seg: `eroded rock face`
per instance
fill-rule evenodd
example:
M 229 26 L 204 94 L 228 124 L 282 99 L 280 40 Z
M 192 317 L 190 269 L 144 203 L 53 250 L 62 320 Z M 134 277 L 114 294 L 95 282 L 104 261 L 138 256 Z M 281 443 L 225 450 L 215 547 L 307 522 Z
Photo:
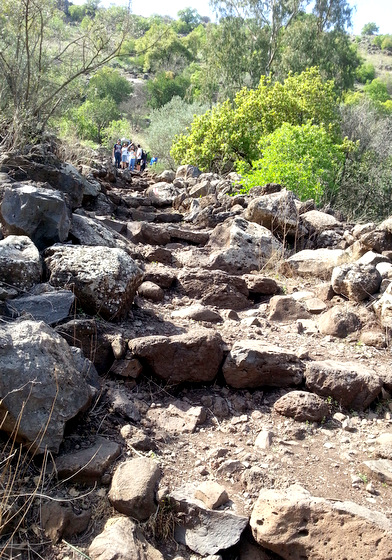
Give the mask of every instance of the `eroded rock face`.
M 301 560 L 305 558 L 359 560 L 384 560 L 392 556 L 392 524 L 385 515 L 350 502 L 331 501 L 311 496 L 309 492 L 299 487 L 292 487 L 286 491 L 262 490 L 252 512 L 250 523 L 254 538 L 262 546 L 276 553 L 286 560 Z
M 100 315 L 104 318 L 110 320 L 119 320 L 127 315 L 133 300 L 137 287 L 142 283 L 143 273 L 127 253 L 121 249 L 102 247 L 64 246 L 55 246 L 46 251 L 45 263 L 48 269 L 50 283 L 55 286 L 72 288 L 80 304 L 88 313 Z
M 128 560 L 132 559 L 143 560 L 165 560 L 160 552 L 147 542 L 141 530 L 135 522 L 126 517 L 116 517 L 108 520 L 103 531 L 94 539 L 89 548 L 89 557 L 93 560 Z
M 321 396 L 327 397 L 331 397 L 347 409 L 363 410 L 372 403 L 380 392 L 382 387 L 382 381 L 375 371 L 360 364 L 345 362 L 339 362 L 331 360 L 326 360 L 322 362 L 308 362 L 305 373 L 306 385 L 310 390 Z
M 354 312 L 349 310 L 344 306 L 335 306 L 320 315 L 318 323 L 320 331 L 322 334 L 334 336 L 340 338 L 345 338 L 351 333 L 360 330 L 361 326 L 360 318 Z
M 57 242 L 63 242 L 67 239 L 71 223 L 70 212 L 66 204 L 63 194 L 58 191 L 29 184 L 18 184 L 5 190 L 0 212 L 0 217 L 6 233 L 11 234 L 28 236 L 40 250 L 45 248 Z
M 31 287 L 40 282 L 42 273 L 42 264 L 40 255 L 38 249 L 30 239 L 26 236 L 11 235 L 0 241 L 0 281 L 12 286 L 19 290 L 29 290 Z
M 254 388 L 263 386 L 284 387 L 288 386 L 299 385 L 303 378 L 304 365 L 298 357 L 292 352 L 275 346 L 252 340 L 243 340 L 235 343 L 223 365 L 223 372 L 226 382 L 231 386 L 237 388 Z
M 129 342 L 129 348 L 132 354 L 151 369 L 153 373 L 162 379 L 175 383 L 212 381 L 216 376 L 223 357 L 222 340 L 219 334 L 208 329 L 195 329 L 182 335 L 168 337 L 164 336 L 152 336 L 135 339 Z
M 53 452 L 57 452 L 63 437 L 65 423 L 88 406 L 93 393 L 78 369 L 78 363 L 66 341 L 44 323 L 27 320 L 1 325 L 0 329 L 1 367 L 0 397 L 1 401 L 0 413 L 3 420 L 2 430 L 11 433 L 21 414 L 16 438 L 31 445 L 33 450 L 41 453 L 47 448 Z

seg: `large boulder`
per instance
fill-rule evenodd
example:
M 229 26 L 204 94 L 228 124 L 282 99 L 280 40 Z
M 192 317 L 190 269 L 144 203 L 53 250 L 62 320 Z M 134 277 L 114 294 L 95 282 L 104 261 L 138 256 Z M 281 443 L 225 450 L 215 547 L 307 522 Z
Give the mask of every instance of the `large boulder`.
M 380 321 L 382 328 L 391 329 L 392 327 L 392 282 L 387 287 L 385 291 L 379 299 L 373 304 L 373 308 L 376 314 Z
M 276 553 L 285 560 L 321 559 L 370 560 L 384 560 L 392 557 L 392 522 L 383 514 L 351 502 L 332 501 L 311 496 L 309 492 L 299 487 L 292 487 L 285 491 L 262 489 L 252 512 L 250 523 L 254 538 L 262 546 Z
M 361 321 L 357 314 L 350 310 L 345 306 L 334 306 L 320 315 L 318 323 L 320 332 L 325 335 L 329 335 L 341 338 L 345 338 L 350 334 L 360 330 L 361 326 Z
M 15 428 L 17 439 L 29 445 L 34 451 L 42 452 L 46 449 L 56 453 L 62 441 L 65 423 L 87 407 L 92 397 L 92 392 L 79 369 L 79 362 L 64 339 L 44 323 L 27 320 L 0 325 L 1 364 L 0 401 L 1 430 L 11 433 Z
M 36 284 L 40 283 L 42 272 L 42 264 L 40 255 L 38 249 L 28 237 L 11 235 L 0 241 L 0 281 L 12 286 L 22 291 L 28 290 Z
M 249 292 L 245 280 L 237 276 L 230 275 L 223 271 L 213 270 L 203 270 L 185 269 L 178 274 L 178 282 L 180 291 L 191 298 L 198 299 L 202 305 L 238 310 L 244 309 L 250 306 L 251 303 L 248 298 Z
M 153 206 L 160 207 L 171 206 L 176 197 L 180 194 L 180 190 L 171 183 L 163 182 L 159 182 L 147 188 L 146 192 L 146 196 L 151 199 Z
M 70 231 L 70 239 L 76 244 L 90 246 L 98 246 L 114 248 L 121 248 L 131 254 L 132 252 L 132 246 L 131 242 L 127 241 L 124 237 L 113 230 L 100 221 L 96 219 L 74 213 L 72 216 L 72 221 Z
M 1 206 L 0 217 L 6 234 L 25 235 L 31 238 L 34 243 L 40 250 L 58 242 L 63 242 L 67 239 L 70 227 L 70 211 L 67 206 L 63 194 L 55 190 L 36 186 L 32 184 L 17 184 L 10 188 L 6 188 Z
M 171 383 L 194 382 L 201 382 L 212 381 L 217 375 L 223 356 L 223 343 L 219 334 L 209 329 L 194 329 L 185 334 L 168 337 L 164 336 L 151 336 L 134 339 L 129 342 L 129 348 L 132 354 L 150 369 L 156 375 L 160 378 Z
M 315 210 L 311 210 L 300 215 L 301 223 L 306 227 L 310 235 L 315 234 L 319 234 L 327 230 L 335 227 L 340 225 L 340 222 L 333 216 L 324 212 L 319 211 Z
M 254 340 L 242 340 L 235 343 L 227 357 L 223 365 L 223 372 L 226 382 L 231 386 L 235 388 L 254 388 L 263 386 L 284 387 L 298 385 L 302 382 L 303 376 L 303 372 L 305 367 L 301 360 L 292 351 Z
M 332 249 L 320 248 L 322 249 L 311 250 L 309 249 L 300 251 L 293 255 L 282 264 L 282 272 L 290 276 L 311 277 L 317 277 L 325 280 L 329 280 L 335 267 L 347 261 L 348 257 L 346 253 L 341 249 Z
M 143 274 L 125 250 L 98 246 L 94 247 L 78 246 L 54 246 L 46 251 L 45 263 L 48 270 L 50 283 L 55 286 L 72 288 L 82 308 L 88 313 L 101 315 L 105 320 L 120 320 L 127 316 L 137 289 L 143 278 Z
M 215 228 L 212 233 L 208 245 L 212 250 L 209 261 L 209 267 L 216 269 L 220 269 L 232 274 L 241 274 L 250 272 L 254 270 L 260 270 L 273 255 L 282 255 L 284 251 L 282 244 L 274 237 L 270 230 L 262 226 L 239 217 L 234 217 L 227 220 Z
M 339 362 L 332 360 L 308 362 L 305 373 L 306 385 L 311 391 L 321 396 L 327 397 L 331 397 L 347 409 L 363 410 L 373 402 L 381 391 L 383 383 L 381 379 L 374 370 L 363 365 L 349 362 Z
M 57 290 L 53 289 L 23 296 L 14 299 L 8 304 L 8 308 L 14 313 L 20 314 L 27 313 L 33 318 L 38 321 L 43 321 L 49 325 L 53 325 L 67 318 L 75 301 L 75 296 L 71 290 Z
M 381 276 L 375 266 L 370 264 L 362 264 L 358 263 L 350 263 L 334 268 L 331 279 L 331 284 L 335 293 L 346 296 L 349 299 L 358 302 L 365 300 L 371 295 L 378 291 L 381 283 Z
M 255 198 L 251 200 L 245 213 L 245 219 L 263 226 L 273 232 L 277 232 L 281 235 L 290 234 L 295 234 L 298 229 L 298 212 L 295 200 L 295 195 L 290 191 L 284 190 L 268 195 Z

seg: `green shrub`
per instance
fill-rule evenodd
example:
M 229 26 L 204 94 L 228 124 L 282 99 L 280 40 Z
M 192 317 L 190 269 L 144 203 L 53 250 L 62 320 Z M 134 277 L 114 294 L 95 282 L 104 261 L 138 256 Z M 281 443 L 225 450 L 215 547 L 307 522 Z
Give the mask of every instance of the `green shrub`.
M 296 194 L 302 200 L 313 198 L 316 202 L 320 202 L 326 189 L 333 191 L 336 187 L 336 179 L 342 165 L 344 157 L 342 147 L 334 144 L 330 136 L 323 127 L 309 124 L 301 125 L 293 125 L 286 123 L 270 134 L 262 138 L 258 144 L 263 157 L 253 163 L 253 169 L 245 175 L 242 183 L 244 187 L 243 192 L 248 192 L 251 187 L 272 182 L 280 183 Z
M 375 77 L 375 67 L 370 63 L 363 63 L 356 71 L 356 78 L 359 82 L 364 84 L 374 79 Z

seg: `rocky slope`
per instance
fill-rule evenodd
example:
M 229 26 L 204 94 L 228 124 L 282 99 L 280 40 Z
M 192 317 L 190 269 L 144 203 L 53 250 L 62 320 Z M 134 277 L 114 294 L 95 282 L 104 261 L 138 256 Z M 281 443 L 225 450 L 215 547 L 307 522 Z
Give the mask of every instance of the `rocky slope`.
M 392 423 L 390 354 L 392 223 L 354 225 L 345 223 L 340 215 L 317 211 L 311 200 L 301 204 L 293 194 L 273 184 L 254 188 L 249 195 L 235 195 L 237 178 L 203 174 L 189 165 L 160 175 L 119 172 L 101 162 L 78 169 L 62 163 L 43 145 L 24 155 L 2 154 L 0 158 L 1 223 L 4 238 L 0 242 L 1 379 L 2 447 L 2 554 L 6 557 L 121 559 L 196 559 L 380 559 L 392 558 Z M 21 442 L 30 452 L 18 461 L 15 442 Z

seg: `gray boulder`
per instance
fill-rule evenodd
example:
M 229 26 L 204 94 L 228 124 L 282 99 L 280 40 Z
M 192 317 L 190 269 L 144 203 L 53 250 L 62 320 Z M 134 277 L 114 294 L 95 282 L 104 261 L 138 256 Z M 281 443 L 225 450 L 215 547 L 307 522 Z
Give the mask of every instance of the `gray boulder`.
M 143 278 L 143 274 L 131 258 L 124 250 L 97 246 L 93 247 L 83 246 L 54 246 L 46 251 L 45 263 L 48 270 L 50 283 L 55 286 L 72 288 L 80 304 L 86 312 L 101 315 L 104 319 L 113 320 L 122 320 L 128 313 L 137 289 Z
M 392 522 L 383 514 L 354 503 L 328 500 L 311 496 L 309 492 L 300 487 L 292 487 L 285 491 L 262 489 L 252 512 L 250 523 L 254 538 L 262 546 L 276 553 L 285 560 L 301 560 L 305 558 L 319 559 L 372 560 L 383 560 L 392 557 Z
M 239 217 L 233 217 L 215 227 L 209 239 L 208 245 L 212 250 L 209 260 L 208 268 L 220 269 L 232 274 L 242 274 L 250 272 L 254 270 L 260 270 L 273 255 L 282 255 L 284 251 L 282 244 L 272 235 L 271 231 L 261 225 L 256 224 Z
M 298 221 L 298 212 L 295 200 L 295 195 L 290 191 L 283 190 L 281 191 L 255 198 L 251 200 L 245 213 L 245 219 L 263 226 L 273 232 L 278 232 L 282 235 L 289 234 L 293 234 L 297 231 L 299 226 Z
M 65 423 L 87 407 L 92 397 L 92 392 L 78 368 L 78 363 L 65 340 L 44 323 L 27 320 L 1 325 L 0 330 L 0 343 L 2 358 L 2 372 L 0 386 L 0 413 L 2 421 L 1 429 L 11 434 L 17 425 L 17 439 L 31 446 L 33 451 L 42 452 L 46 449 L 57 453 L 63 437 Z
M 180 193 L 180 190 L 171 183 L 165 182 L 159 182 L 147 188 L 146 192 L 146 196 L 151 199 L 152 204 L 157 207 L 162 207 L 171 206 L 175 199 Z
M 237 388 L 254 388 L 263 386 L 284 387 L 298 385 L 302 382 L 305 367 L 301 360 L 291 351 L 255 340 L 243 340 L 235 343 L 227 357 L 223 365 L 223 372 L 226 382 L 231 386 Z
M 28 290 L 36 284 L 40 283 L 42 272 L 42 264 L 40 255 L 38 249 L 28 237 L 11 235 L 0 241 L 0 281 L 12 286 L 17 289 L 23 291 Z
M 358 302 L 365 300 L 371 295 L 378 291 L 381 283 L 381 276 L 376 267 L 370 264 L 362 264 L 357 262 L 347 264 L 334 268 L 331 279 L 331 284 L 335 293 L 346 296 L 349 299 Z
M 123 249 L 129 253 L 131 253 L 133 248 L 131 242 L 128 242 L 124 237 L 113 230 L 97 219 L 92 218 L 74 213 L 72 216 L 72 222 L 70 230 L 70 238 L 75 244 L 89 246 L 99 246 L 113 248 L 119 248 Z
M 66 204 L 63 194 L 58 191 L 29 184 L 17 184 L 10 188 L 6 188 L 1 206 L 0 217 L 6 234 L 25 235 L 31 238 L 35 245 L 41 250 L 57 242 L 63 242 L 67 239 L 70 227 L 70 212 Z
M 360 330 L 361 326 L 361 322 L 357 314 L 343 306 L 335 306 L 320 315 L 318 322 L 320 332 L 325 335 L 329 335 L 341 338 L 345 338 L 350 334 Z
M 329 280 L 335 267 L 347 261 L 348 257 L 346 253 L 341 249 L 331 249 L 322 248 L 314 250 L 303 250 L 293 255 L 282 264 L 282 272 L 290 276 L 311 277 L 317 277 L 325 280 Z
M 53 325 L 67 318 L 75 301 L 75 297 L 72 291 L 68 290 L 52 290 L 43 292 L 38 294 L 22 296 L 14 299 L 8 303 L 8 308 L 14 313 L 20 314 L 27 313 L 34 319 L 38 321 L 43 321 L 49 325 Z
M 129 348 L 132 354 L 151 369 L 154 374 L 163 379 L 172 383 L 212 381 L 217 375 L 223 356 L 223 344 L 219 333 L 206 329 L 195 329 L 181 335 L 171 336 L 151 336 L 134 339 L 129 342 Z
M 381 391 L 383 383 L 381 378 L 376 374 L 374 370 L 360 364 L 348 362 L 341 362 L 330 360 L 321 361 L 308 362 L 306 366 L 305 377 L 307 387 L 313 392 L 324 397 L 331 397 L 347 409 L 363 410 L 373 402 Z

